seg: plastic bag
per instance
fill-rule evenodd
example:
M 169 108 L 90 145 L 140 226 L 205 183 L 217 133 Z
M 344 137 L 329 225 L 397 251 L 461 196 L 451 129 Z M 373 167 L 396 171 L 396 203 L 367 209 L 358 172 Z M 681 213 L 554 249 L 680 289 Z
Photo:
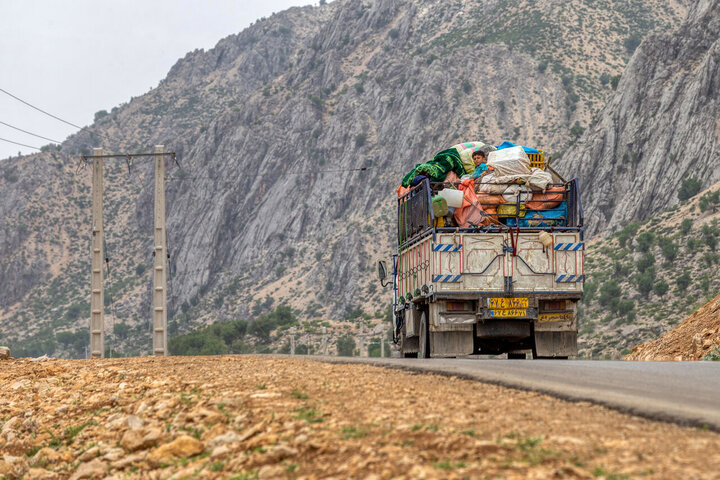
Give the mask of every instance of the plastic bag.
M 538 168 L 532 168 L 532 174 L 528 178 L 526 183 L 534 190 L 538 190 L 545 191 L 552 182 L 552 175 Z
M 497 176 L 516 175 L 529 175 L 532 173 L 530 169 L 530 161 L 527 155 L 524 151 L 522 147 L 513 147 L 494 151 L 489 153 L 487 163 L 488 167 L 494 168 Z
M 532 197 L 532 191 L 528 186 L 524 185 L 519 185 L 515 184 L 507 187 L 502 196 L 506 202 L 516 204 L 519 195 L 520 199 L 520 203 L 523 204 L 530 201 Z
M 503 194 L 507 188 L 509 184 L 515 184 L 517 183 L 524 184 L 530 176 L 525 174 L 521 175 L 511 175 L 499 176 L 495 173 L 491 173 L 482 177 L 480 182 L 477 183 L 476 192 L 480 193 L 497 194 Z
M 502 194 L 508 185 L 498 185 L 498 180 L 497 176 L 493 173 L 489 173 L 481 178 L 481 182 L 477 182 L 476 192 L 480 193 L 497 194 Z
M 533 210 L 538 210 L 551 209 L 557 207 L 564 199 L 565 188 L 561 186 L 549 187 L 546 192 L 543 193 L 537 192 L 533 194 L 531 201 L 526 204 L 527 208 Z

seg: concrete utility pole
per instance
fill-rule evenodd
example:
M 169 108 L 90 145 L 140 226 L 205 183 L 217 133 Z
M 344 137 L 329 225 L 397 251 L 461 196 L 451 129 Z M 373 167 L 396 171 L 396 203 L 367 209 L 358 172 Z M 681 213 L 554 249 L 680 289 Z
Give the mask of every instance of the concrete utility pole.
M 295 334 L 295 329 L 291 328 L 289 332 L 290 334 L 290 355 L 294 356 L 295 354 L 296 347 Z
M 103 358 L 105 350 L 104 345 L 104 307 L 103 266 L 104 240 L 103 217 L 103 158 L 93 158 L 92 192 L 92 231 L 91 296 L 90 339 L 90 352 L 91 358 Z M 104 151 L 100 148 L 93 148 L 93 156 L 102 155 Z
M 322 355 L 327 356 L 328 354 L 328 346 L 327 339 L 328 341 L 327 334 L 327 328 L 323 326 L 322 331 L 322 340 L 321 347 Z
M 154 213 L 154 259 L 153 282 L 153 355 L 164 356 L 168 355 L 167 346 L 167 295 L 166 288 L 167 284 L 166 267 L 167 263 L 166 240 L 165 195 L 165 167 L 164 146 L 159 144 L 155 148 L 155 172 Z
M 385 342 L 384 337 L 380 337 L 380 341 L 381 351 L 380 355 L 381 357 L 385 357 Z
M 359 343 L 359 357 L 369 357 L 368 352 L 366 347 L 367 339 L 364 326 L 361 326 L 359 335 L 357 336 Z

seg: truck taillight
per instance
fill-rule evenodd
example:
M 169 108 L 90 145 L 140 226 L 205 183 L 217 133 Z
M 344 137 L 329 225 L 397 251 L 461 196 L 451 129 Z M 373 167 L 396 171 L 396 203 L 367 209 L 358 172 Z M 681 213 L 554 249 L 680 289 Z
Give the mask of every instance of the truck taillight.
M 566 306 L 566 300 L 555 300 L 553 301 L 541 301 L 539 306 L 541 311 L 561 311 L 565 310 Z
M 471 302 L 447 302 L 446 307 L 447 311 L 467 311 L 472 310 L 472 306 Z

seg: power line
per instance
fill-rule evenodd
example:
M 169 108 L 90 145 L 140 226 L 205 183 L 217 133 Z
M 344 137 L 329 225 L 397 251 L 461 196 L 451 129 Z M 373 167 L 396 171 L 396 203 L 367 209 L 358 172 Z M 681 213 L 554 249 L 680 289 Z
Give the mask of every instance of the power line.
M 90 126 L 82 127 L 61 118 L 35 106 L 24 100 L 1 88 L 0 87 L 0 91 L 26 105 L 40 112 L 68 125 L 72 126 L 80 130 L 93 130 Z M 97 133 L 102 136 L 109 140 L 112 140 L 108 136 L 100 132 L 90 132 L 93 133 Z
M 0 91 L 28 106 L 57 120 L 72 126 L 79 129 L 84 128 L 63 119 L 54 115 L 31 104 L 25 101 L 5 90 L 0 87 Z
M 16 142 L 2 138 L 0 138 L 0 141 L 3 141 L 17 145 L 22 146 L 29 148 L 35 149 L 39 151 L 41 150 L 40 148 L 24 144 Z
M 227 180 L 222 178 L 203 175 L 190 175 L 184 174 L 185 170 L 181 169 L 179 174 L 169 175 L 164 178 L 169 182 L 173 181 L 194 180 L 201 180 L 199 179 L 219 181 L 224 184 L 236 184 L 237 182 L 233 180 Z M 363 167 L 348 169 L 317 170 L 287 171 L 280 173 L 285 175 L 306 174 L 341 173 L 359 171 L 367 171 L 373 167 L 369 166 L 367 167 Z
M 56 143 L 61 143 L 63 142 L 59 141 L 42 136 L 22 129 L 14 126 L 0 120 L 0 124 L 2 124 L 9 127 L 27 134 L 43 139 Z

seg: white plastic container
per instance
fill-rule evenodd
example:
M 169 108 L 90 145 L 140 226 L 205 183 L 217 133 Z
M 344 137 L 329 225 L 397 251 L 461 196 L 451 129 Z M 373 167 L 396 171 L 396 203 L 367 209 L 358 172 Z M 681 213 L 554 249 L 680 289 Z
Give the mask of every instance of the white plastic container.
M 463 192 L 459 190 L 445 188 L 436 194 L 446 199 L 448 207 L 461 207 L 463 200 Z

